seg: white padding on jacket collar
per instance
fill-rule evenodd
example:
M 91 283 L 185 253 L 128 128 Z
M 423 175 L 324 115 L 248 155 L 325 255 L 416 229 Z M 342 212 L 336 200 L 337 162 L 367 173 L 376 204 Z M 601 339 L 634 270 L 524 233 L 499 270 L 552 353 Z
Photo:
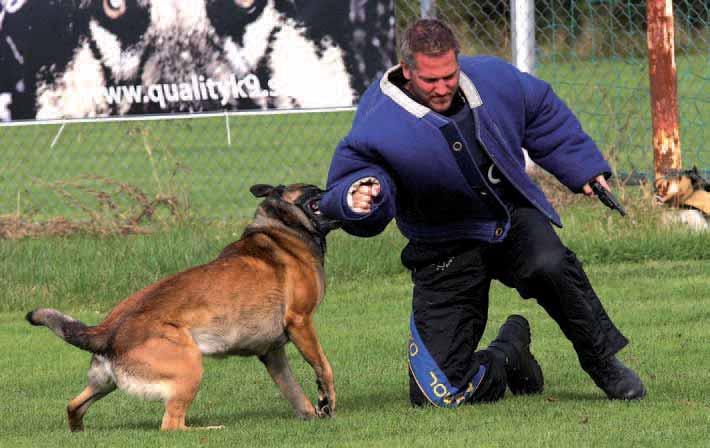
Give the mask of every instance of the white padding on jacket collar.
M 418 118 L 424 117 L 431 109 L 419 103 L 410 97 L 397 86 L 389 81 L 389 75 L 393 72 L 401 68 L 400 64 L 388 69 L 380 81 L 380 87 L 382 92 L 402 107 L 408 112 Z M 480 106 L 483 104 L 479 94 L 472 81 L 463 71 L 461 71 L 459 81 L 460 87 L 468 103 L 472 109 Z

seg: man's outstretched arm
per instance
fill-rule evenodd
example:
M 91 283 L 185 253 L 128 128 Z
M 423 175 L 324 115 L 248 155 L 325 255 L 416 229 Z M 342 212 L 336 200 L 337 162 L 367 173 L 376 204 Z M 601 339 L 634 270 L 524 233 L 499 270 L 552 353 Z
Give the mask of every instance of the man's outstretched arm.
M 364 150 L 359 150 L 350 145 L 347 137 L 339 145 L 331 162 L 325 194 L 320 204 L 324 214 L 343 222 L 343 229 L 352 235 L 367 237 L 376 235 L 382 232 L 395 215 L 395 187 L 388 173 L 373 161 L 368 160 L 368 152 Z

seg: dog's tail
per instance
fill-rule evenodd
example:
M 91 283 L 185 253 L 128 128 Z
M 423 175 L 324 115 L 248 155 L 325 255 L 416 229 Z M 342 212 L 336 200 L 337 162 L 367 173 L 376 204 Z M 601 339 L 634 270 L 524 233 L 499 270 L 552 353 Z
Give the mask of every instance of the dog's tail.
M 104 331 L 98 329 L 98 327 L 90 327 L 79 321 L 56 310 L 47 308 L 40 308 L 27 313 L 26 320 L 31 324 L 35 326 L 46 326 L 51 330 L 59 337 L 68 343 L 81 349 L 94 353 L 101 353 L 106 352 L 108 345 L 108 338 Z

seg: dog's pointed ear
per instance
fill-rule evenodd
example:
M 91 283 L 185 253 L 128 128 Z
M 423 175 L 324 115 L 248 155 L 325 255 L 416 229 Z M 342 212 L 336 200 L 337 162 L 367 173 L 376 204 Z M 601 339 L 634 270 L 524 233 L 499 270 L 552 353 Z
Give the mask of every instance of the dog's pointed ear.
M 256 184 L 250 187 L 250 191 L 253 196 L 258 198 L 267 196 L 273 191 L 274 187 L 270 185 L 266 184 Z

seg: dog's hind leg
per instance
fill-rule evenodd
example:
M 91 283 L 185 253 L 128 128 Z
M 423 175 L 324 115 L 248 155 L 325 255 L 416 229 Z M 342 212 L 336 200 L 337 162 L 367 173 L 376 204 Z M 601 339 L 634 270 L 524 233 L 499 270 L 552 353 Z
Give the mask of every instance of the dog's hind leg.
M 110 393 L 116 389 L 116 385 L 111 375 L 109 363 L 106 359 L 99 355 L 93 355 L 88 374 L 88 385 L 79 395 L 70 401 L 67 407 L 67 412 L 69 427 L 71 432 L 84 431 L 83 418 L 88 409 L 92 404 Z
M 164 325 L 155 336 L 148 339 L 124 353 L 113 363 L 118 387 L 128 393 L 150 400 L 162 400 L 165 404 L 165 412 L 163 416 L 160 429 L 164 431 L 188 429 L 185 422 L 186 413 L 199 389 L 203 370 L 201 352 L 187 330 L 175 325 Z
M 164 338 L 155 338 L 145 343 L 142 347 L 132 351 L 127 357 L 140 378 L 136 378 L 132 390 L 126 389 L 130 393 L 143 394 L 145 398 L 152 398 L 161 397 L 165 404 L 165 410 L 160 427 L 161 431 L 188 430 L 185 420 L 187 411 L 198 392 L 203 371 L 202 356 L 198 348 L 191 339 L 183 338 L 177 341 Z
M 335 415 L 335 409 L 336 399 L 333 374 L 331 366 L 323 351 L 318 339 L 310 316 L 301 317 L 303 316 L 295 317 L 291 316 L 286 318 L 287 324 L 287 329 L 290 339 L 297 347 L 302 355 L 314 370 L 316 377 L 316 381 L 318 388 L 318 402 L 316 410 L 319 417 L 331 417 Z
M 281 346 L 258 358 L 264 363 L 270 375 L 279 388 L 282 394 L 291 404 L 299 417 L 306 419 L 316 417 L 316 411 L 313 405 L 304 393 L 301 387 L 296 380 L 291 370 L 285 350 L 285 346 Z
M 194 399 L 199 389 L 203 370 L 201 354 L 196 346 L 188 347 L 172 346 L 175 352 L 168 355 L 169 360 L 166 366 L 171 372 L 163 371 L 163 377 L 168 376 L 171 392 L 165 401 L 165 411 L 161 425 L 161 431 L 184 430 L 188 429 L 185 422 L 186 412 Z

